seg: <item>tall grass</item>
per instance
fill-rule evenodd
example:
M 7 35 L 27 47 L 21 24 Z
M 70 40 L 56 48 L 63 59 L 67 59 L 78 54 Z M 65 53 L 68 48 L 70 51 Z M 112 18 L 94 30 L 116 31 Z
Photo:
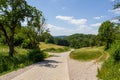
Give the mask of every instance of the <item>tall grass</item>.
M 93 60 L 99 58 L 102 54 L 103 53 L 99 50 L 102 48 L 98 48 L 94 47 L 95 48 L 84 48 L 78 49 L 74 51 L 70 54 L 70 57 L 77 60 L 86 61 Z
M 99 79 L 104 80 L 120 80 L 120 41 L 116 41 L 111 47 L 108 51 L 110 54 L 110 56 L 108 60 L 104 62 L 100 70 L 98 70 L 98 75 Z
M 71 49 L 67 47 L 66 47 L 53 44 L 48 44 L 41 42 L 40 45 L 40 47 L 43 51 L 48 52 L 59 53 L 63 52 L 68 51 Z
M 39 49 L 30 50 L 26 50 L 18 48 L 17 47 L 16 51 L 20 51 L 16 53 L 14 57 L 8 57 L 10 56 L 3 54 L 5 53 L 1 53 L 2 52 L 4 51 L 1 51 L 0 54 L 0 75 L 1 75 L 6 72 L 18 69 L 19 68 L 21 68 L 36 62 L 37 62 L 44 60 L 47 56 L 48 58 L 48 54 L 46 53 L 45 53 Z M 6 53 L 8 54 L 7 51 Z M 6 48 L 7 50 L 7 47 Z

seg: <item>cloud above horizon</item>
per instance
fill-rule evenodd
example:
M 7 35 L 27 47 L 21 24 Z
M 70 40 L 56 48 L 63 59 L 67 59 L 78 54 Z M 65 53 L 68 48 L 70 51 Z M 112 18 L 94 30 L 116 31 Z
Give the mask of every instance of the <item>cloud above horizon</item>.
M 94 23 L 96 24 L 91 24 L 90 26 L 94 27 L 98 27 L 102 24 L 100 23 Z
M 98 20 L 106 17 L 104 16 L 95 16 L 97 17 L 93 17 L 93 19 Z
M 118 9 L 108 10 L 108 12 L 111 12 L 115 14 L 120 14 L 120 8 L 116 8 Z
M 72 24 L 79 25 L 85 25 L 87 23 L 87 19 L 75 19 L 74 17 L 68 16 L 64 16 L 58 15 L 60 16 L 56 16 L 56 19 L 58 19 L 66 21 Z
M 70 26 L 74 26 L 73 25 L 75 26 L 73 28 L 75 29 L 70 28 L 66 27 L 67 28 L 59 26 L 52 24 L 48 24 L 46 25 L 48 29 L 49 27 L 50 30 L 52 35 L 56 36 L 57 35 L 69 35 L 77 33 L 90 34 L 97 34 L 98 33 L 98 29 L 101 24 L 102 23 L 88 24 L 87 21 L 89 20 L 85 19 L 75 19 L 74 17 L 68 16 L 56 16 L 56 20 L 57 19 L 61 20 L 66 21 L 71 24 L 74 24 Z
M 77 33 L 90 34 L 97 34 L 98 33 L 98 29 L 97 29 L 94 27 L 86 25 L 76 26 L 76 28 L 74 29 L 66 28 L 55 25 L 51 24 L 47 24 L 46 27 L 47 29 L 48 27 L 50 31 L 53 36 L 64 35 L 71 35 Z

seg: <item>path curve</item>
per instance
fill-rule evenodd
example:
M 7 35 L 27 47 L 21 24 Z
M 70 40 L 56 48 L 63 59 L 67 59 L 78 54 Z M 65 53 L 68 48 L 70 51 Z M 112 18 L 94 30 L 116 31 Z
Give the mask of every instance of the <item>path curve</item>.
M 22 69 L 20 69 L 16 71 L 14 71 L 2 76 L 0 76 L 0 80 L 97 80 L 97 76 L 96 78 L 97 72 L 97 68 L 100 67 L 100 64 L 96 64 L 92 61 L 88 62 L 82 62 L 70 59 L 69 56 L 69 55 L 71 51 L 62 53 L 57 54 L 53 54 L 55 55 L 51 57 L 46 59 L 46 60 L 29 66 Z

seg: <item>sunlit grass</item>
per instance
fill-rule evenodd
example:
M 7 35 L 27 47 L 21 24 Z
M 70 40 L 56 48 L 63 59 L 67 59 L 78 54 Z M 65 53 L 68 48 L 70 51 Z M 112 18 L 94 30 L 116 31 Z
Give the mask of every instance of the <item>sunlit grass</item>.
M 45 49 L 53 48 L 56 49 L 60 48 L 64 48 L 64 46 L 61 46 L 53 44 L 47 44 L 43 42 L 40 42 L 40 46 L 39 44 L 40 49 L 44 50 Z
M 6 45 L 0 45 L 0 54 L 5 55 L 7 56 L 9 52 L 9 47 Z M 15 47 L 15 55 L 18 54 L 25 54 L 30 50 L 24 49 L 23 49 L 20 47 Z
M 70 48 L 63 46 L 61 46 L 53 44 L 47 44 L 43 42 L 41 42 L 39 46 L 41 50 L 48 52 L 59 53 L 67 51 L 71 50 L 70 49 Z
M 70 57 L 71 58 L 76 59 L 74 60 L 86 61 L 98 59 L 100 56 L 104 54 L 103 51 L 104 47 L 91 47 L 93 48 L 90 47 L 86 48 L 76 49 L 75 51 L 71 52 Z

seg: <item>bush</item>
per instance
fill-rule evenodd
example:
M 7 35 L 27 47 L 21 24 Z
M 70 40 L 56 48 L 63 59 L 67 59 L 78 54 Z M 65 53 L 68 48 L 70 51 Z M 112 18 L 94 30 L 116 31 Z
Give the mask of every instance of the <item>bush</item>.
M 25 39 L 22 44 L 21 47 L 27 49 L 32 49 L 33 48 L 32 43 L 29 39 Z
M 47 57 L 49 56 L 45 53 L 44 53 L 38 49 L 34 49 L 36 50 L 32 50 L 27 54 L 17 54 L 13 57 L 11 57 L 3 55 L 0 53 L 0 73 L 1 73 L 14 70 L 20 68 L 24 67 L 33 63 L 38 62 L 43 60 Z
M 28 54 L 29 60 L 31 61 L 32 60 L 34 62 L 38 62 L 44 60 L 48 55 L 40 50 L 38 49 L 33 49 L 35 50 L 31 50 Z
M 113 44 L 112 44 L 111 48 L 108 50 L 110 54 L 110 56 L 108 60 L 104 62 L 101 68 L 98 72 L 98 75 L 99 79 L 104 80 L 120 80 L 120 41 L 117 41 Z
M 113 57 L 115 61 L 120 61 L 120 46 L 118 46 L 115 50 L 112 56 Z
M 14 38 L 14 44 L 15 46 L 19 46 L 23 43 L 24 39 L 22 36 L 16 35 Z

